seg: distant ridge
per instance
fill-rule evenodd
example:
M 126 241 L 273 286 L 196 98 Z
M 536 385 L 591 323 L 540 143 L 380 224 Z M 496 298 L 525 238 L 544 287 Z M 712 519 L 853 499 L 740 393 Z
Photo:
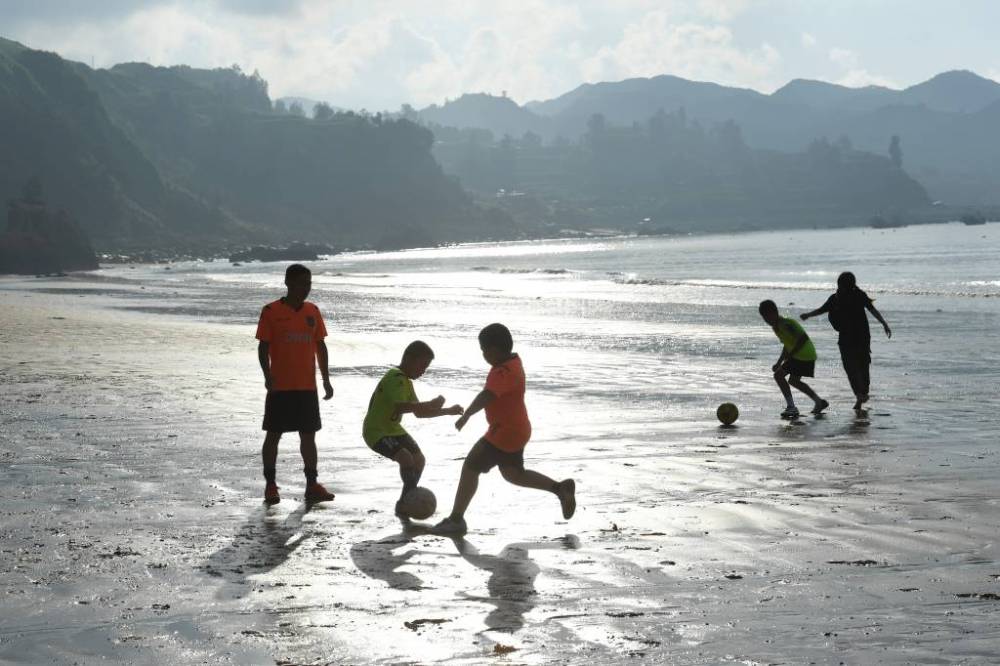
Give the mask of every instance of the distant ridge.
M 929 188 L 934 198 L 960 204 L 1000 204 L 1000 146 L 993 137 L 1000 136 L 1000 126 L 994 107 L 1000 100 L 1000 83 L 966 70 L 943 72 L 900 91 L 878 85 L 854 88 L 816 80 L 796 79 L 768 95 L 749 89 L 689 80 L 670 75 L 583 84 L 550 100 L 536 100 L 519 107 L 510 100 L 487 95 L 466 95 L 454 101 L 420 111 L 422 120 L 456 127 L 488 129 L 497 136 L 531 131 L 550 141 L 561 136 L 572 140 L 585 133 L 588 119 L 597 113 L 616 126 L 643 123 L 661 109 L 667 112 L 683 111 L 687 117 L 707 126 L 732 120 L 738 125 L 750 147 L 786 151 L 800 151 L 818 138 L 844 138 L 860 149 L 885 155 L 892 136 L 900 136 L 905 167 Z

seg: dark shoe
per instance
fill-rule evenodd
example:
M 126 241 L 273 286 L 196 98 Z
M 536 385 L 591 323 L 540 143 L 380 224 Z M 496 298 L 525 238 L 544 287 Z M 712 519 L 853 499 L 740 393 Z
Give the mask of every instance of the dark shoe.
M 792 407 L 788 407 L 780 414 L 781 418 L 786 419 L 796 419 L 800 416 L 798 408 L 793 406 Z
M 560 501 L 564 519 L 570 519 L 574 514 L 576 509 L 575 488 L 575 481 L 572 479 L 567 479 L 560 482 L 557 489 L 557 495 Z
M 272 483 L 268 483 L 265 488 L 264 499 L 264 503 L 269 506 L 274 505 L 280 502 L 280 497 L 277 484 Z
M 817 415 L 821 414 L 825 409 L 829 407 L 829 402 L 825 400 L 820 399 L 815 405 L 811 412 L 812 414 Z
M 853 407 L 854 411 L 861 411 L 863 402 L 860 397 L 858 397 Z
M 454 518 L 449 516 L 435 525 L 431 531 L 434 534 L 446 536 L 464 536 L 467 532 L 467 524 L 463 518 Z
M 334 494 L 326 490 L 324 486 L 317 482 L 307 485 L 305 492 L 305 500 L 308 502 L 322 502 L 331 501 L 335 498 Z

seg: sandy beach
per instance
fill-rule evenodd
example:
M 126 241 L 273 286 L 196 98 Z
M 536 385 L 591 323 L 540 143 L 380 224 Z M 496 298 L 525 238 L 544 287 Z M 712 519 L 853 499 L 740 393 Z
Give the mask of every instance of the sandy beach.
M 268 509 L 260 502 L 259 422 L 263 399 L 251 322 L 155 314 L 120 306 L 143 288 L 138 282 L 106 284 L 86 277 L 4 280 L 1 287 L 0 489 L 2 520 L 0 663 L 261 664 L 422 663 L 598 664 L 611 663 L 753 664 L 994 663 L 1000 656 L 1000 454 L 996 448 L 997 351 L 983 351 L 975 401 L 963 392 L 961 368 L 949 368 L 954 386 L 918 368 L 905 380 L 886 380 L 888 396 L 859 417 L 841 404 L 827 416 L 788 424 L 773 417 L 774 389 L 766 372 L 738 387 L 743 414 L 734 428 L 720 427 L 713 410 L 737 381 L 694 387 L 681 412 L 638 405 L 601 412 L 599 394 L 588 402 L 572 397 L 544 376 L 544 343 L 534 340 L 521 346 L 525 358 L 538 358 L 532 412 L 538 434 L 528 448 L 529 466 L 578 481 L 579 513 L 565 522 L 552 495 L 512 489 L 496 473 L 484 479 L 469 514 L 470 534 L 461 540 L 434 536 L 418 525 L 404 526 L 391 512 L 397 473 L 364 447 L 359 428 L 378 364 L 374 357 L 357 360 L 365 334 L 333 331 L 329 343 L 336 396 L 323 406 L 324 430 L 319 434 L 320 479 L 338 495 L 334 503 L 308 507 L 301 501 L 301 463 L 294 438 L 283 441 L 278 464 L 283 503 Z M 438 519 L 449 508 L 462 457 L 479 429 L 457 435 L 446 418 L 411 429 L 430 455 L 424 481 L 439 497 Z M 485 376 L 473 349 L 464 351 L 476 373 L 441 367 L 417 388 L 466 403 Z M 546 426 L 546 415 L 575 413 L 603 427 L 591 438 Z M 926 353 L 913 337 L 897 344 L 898 363 Z M 393 354 L 407 333 L 386 331 L 378 357 Z M 966 322 L 987 330 L 996 323 L 996 309 Z

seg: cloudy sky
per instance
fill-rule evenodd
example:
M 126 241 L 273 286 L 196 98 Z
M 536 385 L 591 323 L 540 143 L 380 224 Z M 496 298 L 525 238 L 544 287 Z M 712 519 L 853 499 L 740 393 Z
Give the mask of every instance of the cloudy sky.
M 1000 49 L 996 48 L 996 29 L 1000 24 L 1000 0 L 465 0 L 0 0 L 0 35 L 102 68 L 125 60 L 219 68 L 238 63 L 245 71 L 257 70 L 268 80 L 272 97 L 295 95 L 326 100 L 337 106 L 374 110 L 396 109 L 405 101 L 420 107 L 468 92 L 506 93 L 518 102 L 551 98 L 587 82 L 667 73 L 770 92 L 793 78 L 814 78 L 854 86 L 877 84 L 904 88 L 948 69 L 968 69 L 1000 81 Z

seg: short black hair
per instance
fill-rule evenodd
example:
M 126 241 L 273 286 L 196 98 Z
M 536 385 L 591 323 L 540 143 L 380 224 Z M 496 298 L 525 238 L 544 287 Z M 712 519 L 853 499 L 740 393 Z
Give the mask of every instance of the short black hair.
M 508 328 L 502 324 L 498 323 L 492 323 L 483 328 L 480 332 L 478 337 L 480 345 L 483 349 L 492 347 L 497 349 L 503 353 L 510 354 L 513 348 L 513 342 L 511 334 Z
M 854 289 L 857 284 L 855 275 L 852 272 L 846 271 L 840 274 L 837 280 L 838 290 L 847 291 Z
M 762 316 L 768 313 L 773 313 L 778 314 L 778 309 L 776 303 L 772 300 L 768 299 L 760 302 L 758 310 Z
M 311 272 L 308 268 L 301 264 L 293 264 L 288 266 L 285 273 L 285 283 L 302 275 L 311 276 Z
M 435 356 L 433 351 L 428 344 L 420 340 L 417 340 L 410 343 L 405 349 L 402 357 L 404 360 L 408 358 L 427 358 L 433 360 Z

